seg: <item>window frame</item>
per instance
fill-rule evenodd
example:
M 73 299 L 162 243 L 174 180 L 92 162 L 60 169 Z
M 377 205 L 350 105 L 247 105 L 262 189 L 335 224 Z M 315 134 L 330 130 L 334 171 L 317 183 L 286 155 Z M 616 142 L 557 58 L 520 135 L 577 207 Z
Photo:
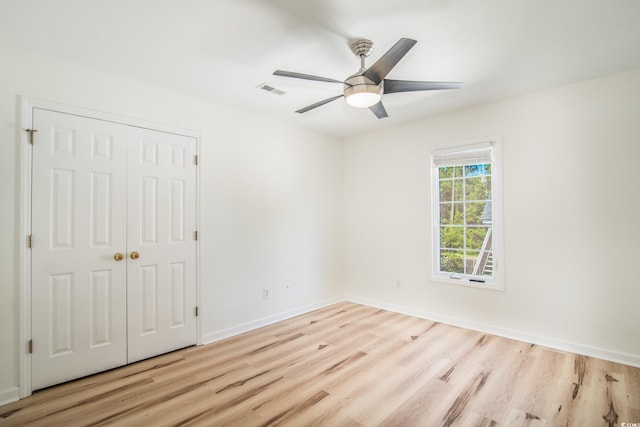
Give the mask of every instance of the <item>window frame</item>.
M 431 181 L 430 186 L 432 206 L 431 212 L 432 220 L 431 246 L 432 250 L 431 269 L 430 280 L 435 282 L 475 288 L 499 291 L 504 291 L 504 260 L 503 233 L 504 225 L 502 204 L 503 185 L 502 174 L 502 141 L 500 137 L 492 137 L 452 144 L 436 146 L 430 153 L 430 171 Z M 491 147 L 491 185 L 492 231 L 493 273 L 491 278 L 484 276 L 474 276 L 470 274 L 464 274 L 440 272 L 440 202 L 439 167 L 435 163 L 435 159 L 442 155 L 473 150 L 477 150 Z

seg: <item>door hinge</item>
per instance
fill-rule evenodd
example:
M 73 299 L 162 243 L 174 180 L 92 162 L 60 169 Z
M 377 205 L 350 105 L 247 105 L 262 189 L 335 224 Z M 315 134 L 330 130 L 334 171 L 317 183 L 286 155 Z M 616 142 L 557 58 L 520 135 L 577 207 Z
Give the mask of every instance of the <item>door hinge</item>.
M 198 230 L 194 231 L 194 240 L 196 240 L 197 242 L 198 238 L 198 231 L 196 231 Z
M 195 318 L 196 316 L 197 318 L 199 314 L 199 310 L 197 305 L 194 309 Z
M 28 353 L 31 354 L 33 353 L 33 341 L 32 339 L 28 341 L 28 346 L 27 344 L 28 349 Z
M 199 162 L 199 157 L 198 155 L 194 155 L 194 163 L 197 167 Z
M 27 244 L 28 248 L 32 249 L 33 238 L 32 240 L 32 236 L 31 234 L 27 236 Z
M 29 142 L 32 146 L 34 143 L 34 135 L 37 130 L 35 129 L 25 129 L 25 131 L 29 133 Z

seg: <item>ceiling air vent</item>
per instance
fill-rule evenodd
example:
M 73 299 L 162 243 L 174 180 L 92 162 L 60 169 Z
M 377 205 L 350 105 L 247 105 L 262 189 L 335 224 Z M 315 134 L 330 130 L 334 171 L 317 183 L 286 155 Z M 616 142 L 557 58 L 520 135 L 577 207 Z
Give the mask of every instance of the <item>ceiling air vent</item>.
M 272 93 L 278 95 L 282 95 L 287 93 L 279 89 L 273 87 L 265 83 L 263 83 L 255 87 Z

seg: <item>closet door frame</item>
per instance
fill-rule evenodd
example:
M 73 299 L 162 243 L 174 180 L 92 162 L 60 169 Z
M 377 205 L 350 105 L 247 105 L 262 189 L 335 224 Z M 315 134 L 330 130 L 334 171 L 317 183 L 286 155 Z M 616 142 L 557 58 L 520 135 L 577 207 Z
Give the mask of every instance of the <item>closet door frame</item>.
M 38 144 L 37 133 L 28 132 L 32 127 L 34 109 L 43 109 L 148 129 L 195 138 L 196 148 L 196 156 L 200 157 L 200 133 L 193 130 L 145 121 L 119 115 L 101 112 L 28 97 L 19 96 L 19 127 L 16 127 L 16 139 L 20 145 L 19 151 L 19 192 L 20 196 L 19 217 L 18 261 L 19 265 L 19 296 L 18 319 L 19 377 L 20 399 L 32 395 L 30 342 L 31 338 L 31 252 L 30 243 L 32 216 L 32 184 L 31 180 L 33 152 L 31 142 L 33 137 Z M 200 264 L 200 239 L 196 243 L 196 304 L 200 307 Z M 200 229 L 200 168 L 196 167 L 196 230 Z M 201 316 L 196 317 L 196 345 L 202 345 Z M 34 244 L 38 244 L 38 240 L 34 240 Z

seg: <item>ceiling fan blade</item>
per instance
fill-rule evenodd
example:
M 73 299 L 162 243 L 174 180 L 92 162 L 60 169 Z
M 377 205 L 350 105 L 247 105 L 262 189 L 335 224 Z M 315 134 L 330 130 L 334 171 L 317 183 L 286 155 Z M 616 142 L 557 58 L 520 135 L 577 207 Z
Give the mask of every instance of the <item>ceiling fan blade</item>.
M 391 70 L 406 54 L 417 42 L 416 40 L 405 38 L 401 38 L 400 40 L 370 67 L 363 74 L 363 75 L 377 84 L 381 82 Z
M 345 82 L 329 78 L 318 76 L 306 74 L 294 72 L 280 70 L 276 70 L 273 75 L 279 76 L 296 78 L 308 80 L 327 82 L 343 84 Z
M 388 117 L 388 115 L 382 103 L 383 102 L 378 102 L 378 103 L 368 108 L 380 119 Z
M 339 98 L 343 97 L 343 95 L 338 95 L 318 102 L 316 103 L 300 109 L 295 112 L 298 113 L 303 113 L 321 106 L 333 101 Z
M 395 80 L 385 79 L 383 87 L 384 91 L 384 94 L 402 92 L 438 90 L 451 89 L 458 89 L 462 87 L 463 83 L 461 82 L 435 82 L 419 81 Z

